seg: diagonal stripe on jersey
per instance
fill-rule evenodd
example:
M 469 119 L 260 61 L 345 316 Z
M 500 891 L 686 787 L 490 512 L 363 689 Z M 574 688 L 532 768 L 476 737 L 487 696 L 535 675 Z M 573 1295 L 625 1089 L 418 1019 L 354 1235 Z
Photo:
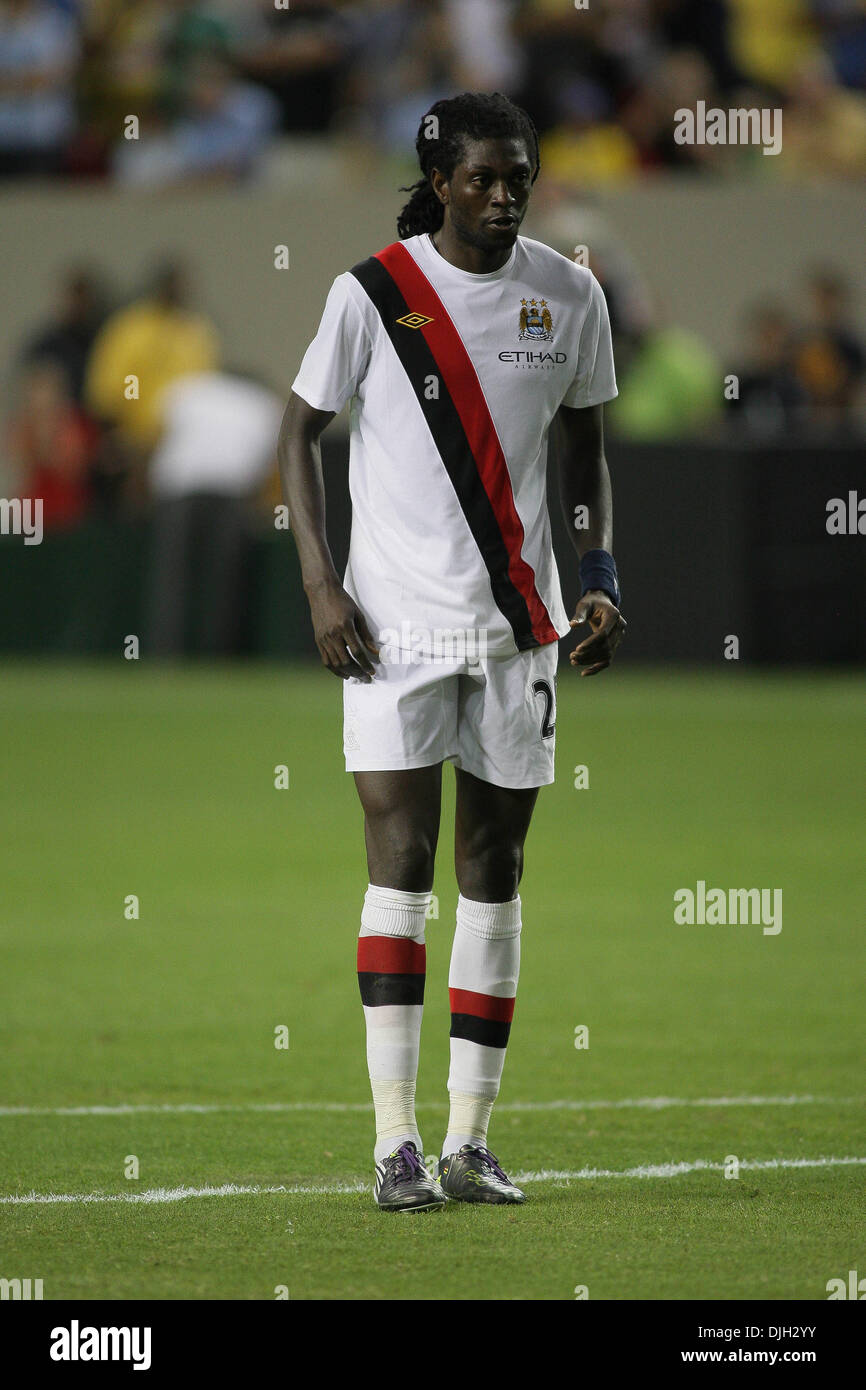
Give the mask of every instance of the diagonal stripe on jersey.
M 475 368 L 454 325 L 434 288 L 404 246 L 398 242 L 351 269 L 373 304 L 405 370 L 490 577 L 493 599 L 510 624 L 519 651 L 557 640 L 556 630 L 536 587 L 534 570 L 522 557 L 523 527 L 515 506 L 507 464 Z M 430 375 L 440 378 L 443 388 L 438 399 L 428 400 L 424 388 Z M 400 318 L 428 316 L 431 321 L 418 328 L 400 327 Z

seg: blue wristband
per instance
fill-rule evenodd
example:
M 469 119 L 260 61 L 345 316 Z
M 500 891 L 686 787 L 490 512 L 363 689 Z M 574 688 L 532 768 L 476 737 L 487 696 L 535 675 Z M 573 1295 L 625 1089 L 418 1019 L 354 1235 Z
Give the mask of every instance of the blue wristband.
M 580 560 L 579 572 L 583 595 L 589 590 L 600 590 L 606 593 L 617 608 L 619 608 L 621 599 L 616 567 L 613 556 L 604 549 L 594 549 L 584 553 Z

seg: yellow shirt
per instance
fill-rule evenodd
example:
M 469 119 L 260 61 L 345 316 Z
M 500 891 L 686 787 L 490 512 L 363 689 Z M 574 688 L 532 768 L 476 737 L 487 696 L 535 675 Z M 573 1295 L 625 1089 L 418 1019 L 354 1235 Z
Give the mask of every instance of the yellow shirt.
M 611 124 L 603 124 L 580 132 L 573 132 L 565 128 L 557 128 L 542 138 L 540 150 L 541 165 L 545 176 L 572 187 L 592 186 L 621 182 L 638 172 L 639 168 L 635 147 L 629 136 L 619 127 Z
M 731 46 L 735 58 L 750 78 L 785 87 L 805 58 L 820 51 L 808 0 L 732 0 L 730 19 Z
M 161 430 L 160 397 L 165 387 L 183 374 L 213 370 L 218 364 L 218 341 L 215 329 L 205 317 L 188 311 L 165 307 L 153 301 L 139 301 L 111 316 L 100 332 L 92 350 L 85 387 L 88 404 L 95 413 L 114 422 L 130 440 L 146 446 L 155 443 Z

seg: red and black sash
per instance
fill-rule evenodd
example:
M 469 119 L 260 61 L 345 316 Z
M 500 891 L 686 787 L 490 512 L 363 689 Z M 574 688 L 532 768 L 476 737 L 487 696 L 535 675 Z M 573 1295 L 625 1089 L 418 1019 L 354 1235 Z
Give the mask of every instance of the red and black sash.
M 402 243 L 396 243 L 351 269 L 376 309 L 412 387 L 490 577 L 494 601 L 511 626 L 519 651 L 555 641 L 558 636 L 536 587 L 534 569 L 522 558 L 523 526 L 516 509 L 507 464 L 477 373 L 455 326 L 431 283 Z M 424 390 L 431 375 L 440 379 L 438 399 L 428 399 Z M 398 321 L 407 317 L 427 320 L 416 327 Z

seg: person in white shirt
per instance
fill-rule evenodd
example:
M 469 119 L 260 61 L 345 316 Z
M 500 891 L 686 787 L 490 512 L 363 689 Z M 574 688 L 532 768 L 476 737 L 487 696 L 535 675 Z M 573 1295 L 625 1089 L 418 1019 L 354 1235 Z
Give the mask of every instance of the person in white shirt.
M 557 640 L 585 621 L 593 630 L 569 658 L 587 676 L 608 667 L 625 627 L 613 557 L 610 482 L 603 449 L 602 406 L 617 394 L 604 293 L 589 270 L 518 234 L 539 166 L 536 134 L 527 114 L 500 94 L 467 94 L 435 103 L 422 119 L 416 144 L 422 174 L 398 220 L 399 240 L 334 280 L 319 328 L 296 377 L 279 438 L 281 474 L 318 646 L 325 667 L 344 679 L 344 752 L 364 809 L 369 876 L 358 946 L 358 973 L 367 1029 L 367 1056 L 376 1115 L 374 1199 L 382 1210 L 435 1210 L 450 1199 L 508 1204 L 525 1200 L 487 1147 L 487 1127 L 502 1073 L 519 973 L 523 848 L 538 790 L 553 779 Z M 457 786 L 455 864 L 460 892 L 449 979 L 451 1017 L 450 1118 L 435 1181 L 425 1171 L 413 1104 L 425 976 L 424 922 L 431 899 L 444 761 L 454 763 Z M 350 470 L 352 529 L 348 564 L 342 582 L 335 570 L 325 533 L 319 435 L 347 401 L 351 414 Z M 556 424 L 562 501 L 581 560 L 582 595 L 570 620 L 560 592 L 546 500 L 547 439 Z
M 245 577 L 251 542 L 250 503 L 273 469 L 283 403 L 270 388 L 246 375 L 223 370 L 183 374 L 165 388 L 160 399 L 162 434 L 149 464 L 148 484 L 154 502 L 145 611 L 145 639 L 149 653 L 162 656 L 177 655 L 189 647 L 212 656 L 237 651 L 242 640 Z M 193 610 L 199 614 L 197 631 L 191 631 Z

